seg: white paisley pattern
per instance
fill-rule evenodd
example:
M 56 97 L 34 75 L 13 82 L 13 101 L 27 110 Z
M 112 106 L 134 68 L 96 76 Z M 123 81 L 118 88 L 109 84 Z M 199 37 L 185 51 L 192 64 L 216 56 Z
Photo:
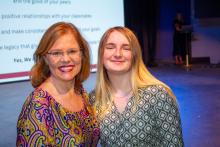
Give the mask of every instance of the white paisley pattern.
M 135 103 L 134 96 L 131 97 L 123 113 L 119 113 L 116 108 L 114 104 L 111 105 L 111 110 L 107 111 L 106 115 L 100 122 L 101 135 L 100 138 L 102 147 L 108 146 L 116 147 L 120 146 L 121 147 L 183 147 L 184 145 L 182 136 L 182 132 L 180 116 L 178 108 L 176 103 L 167 92 L 163 86 L 157 85 L 149 86 L 139 89 L 140 100 L 135 104 L 137 104 L 135 112 L 133 111 L 133 107 Z M 93 103 L 95 99 L 93 90 L 90 95 L 90 102 Z M 99 116 L 99 108 L 97 108 L 97 116 Z

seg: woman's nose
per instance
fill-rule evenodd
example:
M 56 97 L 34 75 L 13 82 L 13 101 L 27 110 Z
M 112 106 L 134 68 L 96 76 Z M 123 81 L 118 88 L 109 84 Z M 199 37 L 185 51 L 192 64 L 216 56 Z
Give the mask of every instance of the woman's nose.
M 70 57 L 68 53 L 64 53 L 62 57 L 61 56 L 62 61 L 67 61 L 67 63 L 70 59 Z
M 116 48 L 114 53 L 115 57 L 120 57 L 124 54 L 122 54 L 122 50 L 120 48 Z

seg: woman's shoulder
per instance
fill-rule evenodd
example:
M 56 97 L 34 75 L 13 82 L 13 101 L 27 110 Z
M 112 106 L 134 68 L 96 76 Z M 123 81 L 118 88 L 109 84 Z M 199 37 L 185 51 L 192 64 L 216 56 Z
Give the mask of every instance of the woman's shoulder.
M 40 88 L 37 88 L 28 96 L 31 97 L 33 102 L 36 103 L 40 104 L 49 105 L 52 99 L 52 97 L 47 91 Z
M 51 109 L 47 109 L 51 106 L 50 101 L 50 97 L 46 91 L 44 91 L 41 89 L 36 88 L 34 91 L 32 91 L 26 99 L 22 107 L 22 109 L 19 116 L 18 121 L 18 127 L 23 125 L 22 123 L 28 122 L 30 118 L 31 119 L 37 119 L 43 115 L 42 113 L 44 113 L 49 112 L 47 111 Z
M 27 109 L 31 111 L 32 111 L 38 108 L 42 107 L 46 108 L 44 107 L 49 107 L 51 102 L 52 97 L 48 94 L 49 93 L 43 90 L 44 89 L 37 88 L 35 89 L 29 94 L 24 103 L 22 109 L 22 111 L 25 111 Z
M 161 85 L 150 85 L 143 87 L 139 89 L 139 94 L 143 99 L 152 101 L 157 102 L 162 101 L 170 103 L 171 103 L 175 102 L 172 100 L 174 100 L 173 96 L 170 95 L 167 88 L 165 86 Z
M 166 90 L 165 86 L 158 84 L 154 84 L 156 85 L 148 85 L 144 87 L 139 88 L 139 91 L 143 93 L 147 93 L 145 92 L 155 94 L 159 92 L 168 93 L 167 88 Z

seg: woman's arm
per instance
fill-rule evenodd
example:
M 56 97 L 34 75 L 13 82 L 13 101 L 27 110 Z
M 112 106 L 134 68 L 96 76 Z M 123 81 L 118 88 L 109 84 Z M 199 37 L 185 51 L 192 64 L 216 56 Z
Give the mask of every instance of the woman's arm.
M 169 95 L 165 88 L 163 88 L 159 90 L 156 96 L 157 96 L 158 102 L 160 102 L 160 106 L 158 106 L 158 105 L 154 108 L 157 109 L 158 114 L 157 112 L 156 122 L 161 122 L 157 124 L 159 129 L 161 142 L 163 144 L 166 146 L 170 146 L 172 145 L 176 147 L 183 147 L 184 145 L 183 139 L 182 132 L 181 120 L 179 110 L 177 105 L 176 100 Z
M 53 126 L 52 128 L 54 122 L 52 116 L 51 111 L 48 106 L 48 103 L 44 103 L 40 101 L 34 100 L 33 99 L 32 95 L 30 95 L 27 99 L 23 107 L 18 119 L 17 126 L 17 135 L 16 146 L 36 146 L 49 145 L 53 145 L 53 130 Z

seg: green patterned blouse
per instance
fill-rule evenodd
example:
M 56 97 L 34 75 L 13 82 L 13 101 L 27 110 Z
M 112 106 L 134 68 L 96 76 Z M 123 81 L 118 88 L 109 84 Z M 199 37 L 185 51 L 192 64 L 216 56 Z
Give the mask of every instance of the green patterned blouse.
M 117 147 L 115 146 L 132 147 L 183 147 L 184 145 L 183 141 L 181 123 L 179 111 L 176 102 L 171 97 L 168 93 L 163 86 L 157 85 L 152 86 L 148 86 L 140 89 L 139 90 L 140 99 L 136 103 L 136 111 L 133 110 L 135 102 L 134 96 L 132 96 L 126 106 L 124 111 L 121 113 L 118 112 L 116 107 L 113 103 L 110 107 L 111 109 L 107 111 L 105 116 L 100 122 L 100 139 L 102 147 L 108 146 Z M 94 91 L 90 93 L 90 103 L 94 103 L 95 98 Z M 97 108 L 97 117 L 100 113 L 99 108 Z

